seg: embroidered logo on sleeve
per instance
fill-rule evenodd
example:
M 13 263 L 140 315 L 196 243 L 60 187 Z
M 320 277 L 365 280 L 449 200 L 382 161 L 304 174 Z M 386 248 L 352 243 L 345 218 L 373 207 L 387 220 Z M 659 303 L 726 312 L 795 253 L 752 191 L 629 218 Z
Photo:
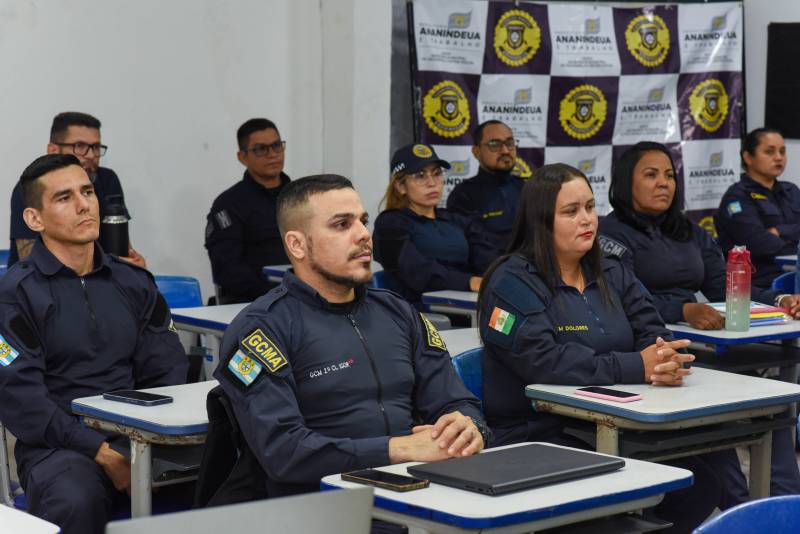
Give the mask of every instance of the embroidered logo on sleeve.
M 753 200 L 768 200 L 767 196 L 759 193 L 751 192 L 750 195 Z
M 242 340 L 241 345 L 258 360 L 264 364 L 268 371 L 274 373 L 289 362 L 277 347 L 275 343 L 266 336 L 261 329 L 257 329 Z
M 18 351 L 14 349 L 11 345 L 6 342 L 2 335 L 0 335 L 0 365 L 5 366 L 3 367 L 10 365 L 19 355 Z
M 230 360 L 227 367 L 231 373 L 247 386 L 251 385 L 261 372 L 263 368 L 260 364 L 249 357 L 242 351 L 242 350 L 238 350 Z
M 426 341 L 429 348 L 435 349 L 446 352 L 448 350 L 444 341 L 436 328 L 424 315 L 420 313 L 421 320 L 426 330 Z
M 599 246 L 601 251 L 608 255 L 616 256 L 621 258 L 627 251 L 627 247 L 626 247 L 614 240 L 604 235 L 599 235 L 598 240 Z
M 743 210 L 740 202 L 738 201 L 733 201 L 735 202 L 730 202 L 727 206 L 727 210 L 729 214 L 729 215 L 733 216 L 734 215 L 742 212 Z
M 495 307 L 489 321 L 489 327 L 500 332 L 505 335 L 509 334 L 515 321 L 515 315 L 498 307 Z
M 232 222 L 229 215 L 226 210 L 222 210 L 217 212 L 214 216 L 220 229 L 223 230 L 231 226 Z

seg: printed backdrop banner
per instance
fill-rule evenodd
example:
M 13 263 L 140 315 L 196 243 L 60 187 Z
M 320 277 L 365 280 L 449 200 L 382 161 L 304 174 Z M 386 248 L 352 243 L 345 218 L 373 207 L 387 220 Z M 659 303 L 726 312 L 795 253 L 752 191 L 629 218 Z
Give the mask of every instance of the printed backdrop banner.
M 681 198 L 695 220 L 715 209 L 725 189 L 739 178 L 738 152 L 743 118 L 742 39 L 742 2 L 702 4 L 660 4 L 635 8 L 617 5 L 460 0 L 413 0 L 416 112 L 421 117 L 417 139 L 435 146 L 438 153 L 452 163 L 446 183 L 445 199 L 454 186 L 477 173 L 478 165 L 471 152 L 471 133 L 478 124 L 489 119 L 501 120 L 511 128 L 519 144 L 516 172 L 526 180 L 540 165 L 562 161 L 580 169 L 590 178 L 601 215 L 609 211 L 607 196 L 613 159 L 634 143 L 645 140 L 665 143 L 674 154 Z

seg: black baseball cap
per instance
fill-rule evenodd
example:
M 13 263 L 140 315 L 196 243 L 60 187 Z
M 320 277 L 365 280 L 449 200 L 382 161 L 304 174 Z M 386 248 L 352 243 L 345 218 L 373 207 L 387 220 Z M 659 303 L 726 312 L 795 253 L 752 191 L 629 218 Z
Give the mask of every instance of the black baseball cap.
M 411 144 L 400 148 L 394 154 L 391 161 L 391 176 L 395 176 L 398 172 L 411 173 L 418 172 L 431 163 L 435 163 L 446 169 L 452 168 L 448 162 L 438 157 L 434 150 L 430 145 L 422 144 Z

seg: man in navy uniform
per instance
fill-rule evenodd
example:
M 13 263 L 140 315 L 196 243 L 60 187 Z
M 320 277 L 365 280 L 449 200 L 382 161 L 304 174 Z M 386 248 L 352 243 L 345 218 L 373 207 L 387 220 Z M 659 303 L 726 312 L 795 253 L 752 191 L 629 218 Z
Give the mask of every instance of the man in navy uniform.
M 221 348 L 221 362 L 215 374 L 232 405 L 239 427 L 266 476 L 266 492 L 269 497 L 318 490 L 320 479 L 330 474 L 409 461 L 430 461 L 478 453 L 489 439 L 478 401 L 469 393 L 455 372 L 446 347 L 434 326 L 409 304 L 390 292 L 366 287 L 371 278 L 372 242 L 367 226 L 367 214 L 349 179 L 334 175 L 318 175 L 291 182 L 284 188 L 278 201 L 278 221 L 292 266 L 280 285 L 241 312 L 226 331 Z
M 130 490 L 130 467 L 127 458 L 114 449 L 124 437 L 87 428 L 70 411 L 71 400 L 115 390 L 171 385 L 186 381 L 187 362 L 166 304 L 148 271 L 104 253 L 96 242 L 99 229 L 99 208 L 93 185 L 76 156 L 53 154 L 38 158 L 26 168 L 20 179 L 20 190 L 26 206 L 23 214 L 26 224 L 39 235 L 28 258 L 16 263 L 0 281 L 0 420 L 17 438 L 15 453 L 21 482 L 26 492 L 28 511 L 58 525 L 64 534 L 102 533 L 115 501 Z
M 505 251 L 511 237 L 511 233 L 524 180 L 512 172 L 516 163 L 517 143 L 510 128 L 499 120 L 488 120 L 478 126 L 473 134 L 472 153 L 481 166 L 477 175 L 458 184 L 447 197 L 447 210 L 480 219 L 485 227 L 488 236 L 501 252 Z
M 47 146 L 47 153 L 56 154 L 71 154 L 77 157 L 92 182 L 99 203 L 101 219 L 108 210 L 109 206 L 118 205 L 124 215 L 130 217 L 125 206 L 123 190 L 118 177 L 112 169 L 99 166 L 100 158 L 106 153 L 108 146 L 101 144 L 100 121 L 89 114 L 78 112 L 63 112 L 54 117 L 50 133 L 50 140 Z M 23 211 L 25 207 L 22 197 L 19 184 L 12 191 L 11 204 L 9 267 L 29 254 L 37 236 L 35 231 L 28 227 L 23 219 Z M 145 268 L 145 259 L 129 245 L 128 255 L 123 259 Z
M 290 178 L 283 172 L 285 143 L 273 122 L 262 117 L 246 121 L 237 131 L 238 152 L 237 157 L 240 163 L 246 167 L 243 179 L 220 194 L 215 200 L 207 217 L 206 236 L 205 244 L 211 263 L 214 281 L 219 287 L 219 303 L 251 302 L 275 286 L 262 275 L 262 268 L 267 265 L 279 265 L 288 263 L 277 224 L 276 205 L 278 195 Z

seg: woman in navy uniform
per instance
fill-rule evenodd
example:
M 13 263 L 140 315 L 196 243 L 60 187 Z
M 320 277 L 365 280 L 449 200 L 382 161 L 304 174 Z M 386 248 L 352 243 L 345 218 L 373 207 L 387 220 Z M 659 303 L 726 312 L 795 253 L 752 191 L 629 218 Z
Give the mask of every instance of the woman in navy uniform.
M 375 256 L 385 270 L 390 288 L 421 309 L 421 296 L 423 292 L 447 289 L 469 291 L 478 291 L 482 273 L 499 254 L 483 233 L 482 226 L 471 218 L 436 207 L 441 200 L 444 183 L 444 169 L 450 169 L 450 164 L 439 158 L 429 145 L 416 144 L 398 148 L 392 159 L 391 169 L 392 175 L 384 200 L 387 209 L 376 219 L 374 236 Z
M 587 178 L 578 170 L 563 164 L 543 165 L 525 185 L 508 255 L 502 256 L 488 269 L 479 299 L 479 326 L 484 348 L 482 363 L 485 415 L 496 437 L 493 445 L 527 441 L 548 441 L 586 448 L 586 444 L 563 433 L 564 418 L 532 411 L 523 388 L 531 383 L 596 385 L 601 384 L 649 383 L 678 387 L 691 371 L 682 365 L 695 357 L 682 352 L 689 340 L 672 340 L 649 296 L 630 270 L 615 258 L 603 258 L 596 240 L 598 220 L 593 194 Z M 690 488 L 669 494 L 655 510 L 658 516 L 674 522 L 674 532 L 686 532 L 704 520 L 715 507 L 725 508 L 742 500 L 730 491 L 739 487 L 738 495 L 747 495 L 734 451 L 685 458 L 673 463 L 693 470 L 696 483 Z
M 756 269 L 753 275 L 753 285 L 768 289 L 773 279 L 781 273 L 781 268 L 775 264 L 775 256 L 795 254 L 800 236 L 800 189 L 792 183 L 777 180 L 786 167 L 786 150 L 783 136 L 775 129 L 760 128 L 750 132 L 743 141 L 741 156 L 745 172 L 738 183 L 732 184 L 723 196 L 715 218 L 721 249 L 726 252 L 735 245 L 746 245 Z
M 724 318 L 709 305 L 696 302 L 695 294 L 699 291 L 712 302 L 725 301 L 726 266 L 719 248 L 705 231 L 688 220 L 681 210 L 672 156 L 666 146 L 657 143 L 641 142 L 626 151 L 615 164 L 609 194 L 610 202 L 615 210 L 600 222 L 600 247 L 603 252 L 619 257 L 626 266 L 630 268 L 649 291 L 662 318 L 668 323 L 686 322 L 698 329 L 724 329 Z M 771 495 L 800 494 L 800 479 L 789 428 L 773 432 Z M 781 306 L 795 316 L 800 312 L 800 295 L 779 295 L 777 291 L 752 286 L 753 300 Z

